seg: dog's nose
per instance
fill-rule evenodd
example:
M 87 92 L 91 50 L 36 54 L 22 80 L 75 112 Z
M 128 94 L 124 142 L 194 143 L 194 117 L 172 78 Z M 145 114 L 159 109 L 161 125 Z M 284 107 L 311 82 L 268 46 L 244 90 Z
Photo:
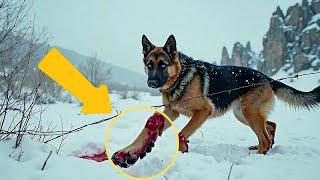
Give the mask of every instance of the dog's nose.
M 148 86 L 153 88 L 158 87 L 159 83 L 157 80 L 148 80 L 147 82 Z

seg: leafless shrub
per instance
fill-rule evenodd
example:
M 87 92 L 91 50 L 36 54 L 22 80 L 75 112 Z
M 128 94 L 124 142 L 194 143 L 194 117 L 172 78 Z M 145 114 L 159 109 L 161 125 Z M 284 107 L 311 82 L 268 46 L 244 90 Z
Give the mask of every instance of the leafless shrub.
M 18 148 L 20 145 L 25 134 L 24 132 L 30 128 L 30 120 L 41 112 L 35 110 L 35 105 L 39 102 L 41 95 L 45 93 L 46 89 L 42 88 L 44 76 L 34 68 L 39 57 L 38 50 L 46 44 L 47 40 L 46 31 L 35 31 L 34 18 L 30 20 L 28 16 L 28 11 L 31 4 L 28 0 L 3 0 L 0 4 L 0 88 L 0 140 L 4 140 L 10 138 L 15 138 L 15 143 L 14 148 Z
M 120 91 L 118 94 L 120 95 L 120 99 L 129 99 L 131 98 L 136 100 L 140 100 L 141 97 L 139 92 L 138 91 L 134 91 L 122 90 L 124 91 Z
M 122 91 L 118 94 L 120 95 L 120 99 L 128 99 L 129 97 L 129 91 Z
M 132 92 L 130 97 L 133 99 L 138 100 L 140 100 L 141 96 L 140 98 L 140 93 L 137 91 L 133 91 L 135 92 Z
M 107 67 L 105 63 L 97 59 L 97 54 L 93 54 L 95 55 L 87 60 L 89 61 L 84 62 L 80 68 L 80 69 L 84 74 L 89 81 L 96 87 L 103 83 L 107 83 L 110 79 L 112 74 L 111 73 L 111 69 Z

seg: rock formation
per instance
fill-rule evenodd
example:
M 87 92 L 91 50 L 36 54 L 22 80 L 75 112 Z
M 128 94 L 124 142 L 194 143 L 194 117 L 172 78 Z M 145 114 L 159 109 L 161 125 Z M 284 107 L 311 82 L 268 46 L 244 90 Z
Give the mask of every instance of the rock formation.
M 244 66 L 256 68 L 268 75 L 273 75 L 282 68 L 286 71 L 289 71 L 295 73 L 312 68 L 314 70 L 320 70 L 320 0 L 313 0 L 310 2 L 307 0 L 303 0 L 301 4 L 298 3 L 288 8 L 288 9 L 285 15 L 280 7 L 279 7 L 274 11 L 270 20 L 270 25 L 268 30 L 263 39 L 263 47 L 259 57 L 254 54 L 258 54 L 251 51 L 250 44 L 245 47 L 237 42 L 234 46 L 231 59 L 228 55 L 227 49 L 224 46 L 222 54 L 221 64 Z

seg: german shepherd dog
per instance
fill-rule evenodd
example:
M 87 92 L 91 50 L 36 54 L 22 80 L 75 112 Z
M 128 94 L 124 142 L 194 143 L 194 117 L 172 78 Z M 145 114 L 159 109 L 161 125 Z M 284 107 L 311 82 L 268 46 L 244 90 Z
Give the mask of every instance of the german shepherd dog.
M 258 138 L 258 145 L 249 147 L 252 150 L 257 150 L 257 154 L 266 154 L 274 143 L 276 124 L 267 120 L 267 116 L 274 106 L 275 96 L 294 107 L 312 109 L 316 107 L 320 104 L 320 86 L 309 92 L 304 92 L 297 90 L 278 81 L 272 79 L 260 72 L 249 68 L 232 66 L 219 66 L 191 58 L 177 50 L 175 37 L 172 34 L 167 40 L 163 47 L 157 47 L 150 42 L 145 35 L 142 36 L 143 56 L 143 62 L 145 66 L 145 71 L 148 76 L 147 85 L 152 88 L 159 88 L 162 95 L 162 102 L 166 105 L 163 112 L 173 120 L 177 119 L 180 114 L 185 115 L 192 118 L 179 134 L 179 150 L 182 152 L 188 152 L 188 139 L 208 118 L 221 116 L 229 110 L 232 109 L 235 116 L 239 121 L 251 128 Z M 159 114 L 156 113 L 149 118 L 143 130 L 130 145 L 115 153 L 112 157 L 113 162 L 121 167 L 127 167 L 133 164 L 140 158 L 142 159 L 153 148 L 156 138 L 171 125 Z

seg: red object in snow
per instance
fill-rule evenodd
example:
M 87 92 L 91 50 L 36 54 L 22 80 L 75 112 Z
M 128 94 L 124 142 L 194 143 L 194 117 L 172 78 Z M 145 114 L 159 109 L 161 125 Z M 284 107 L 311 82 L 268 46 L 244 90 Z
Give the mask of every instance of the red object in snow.
M 126 168 L 135 163 L 139 158 L 142 159 L 145 157 L 146 153 L 152 152 L 151 151 L 153 146 L 154 147 L 155 140 L 157 140 L 158 136 L 161 136 L 163 129 L 164 129 L 165 119 L 160 113 L 155 113 L 150 117 L 149 117 L 145 125 L 146 130 L 148 135 L 143 141 L 143 143 L 140 147 L 129 153 L 125 152 L 125 150 L 123 150 L 115 152 L 111 158 L 115 165 L 118 165 L 123 168 Z
M 102 162 L 108 160 L 108 158 L 105 150 L 104 152 L 103 152 L 99 154 L 87 155 L 80 157 L 80 158 L 89 160 L 93 160 L 97 162 Z
M 178 135 L 179 137 L 179 143 L 180 145 L 184 144 L 187 148 L 186 150 L 182 152 L 183 151 L 179 150 L 183 153 L 188 152 L 188 148 L 190 148 L 188 146 L 189 140 L 186 139 L 184 135 L 180 132 Z

